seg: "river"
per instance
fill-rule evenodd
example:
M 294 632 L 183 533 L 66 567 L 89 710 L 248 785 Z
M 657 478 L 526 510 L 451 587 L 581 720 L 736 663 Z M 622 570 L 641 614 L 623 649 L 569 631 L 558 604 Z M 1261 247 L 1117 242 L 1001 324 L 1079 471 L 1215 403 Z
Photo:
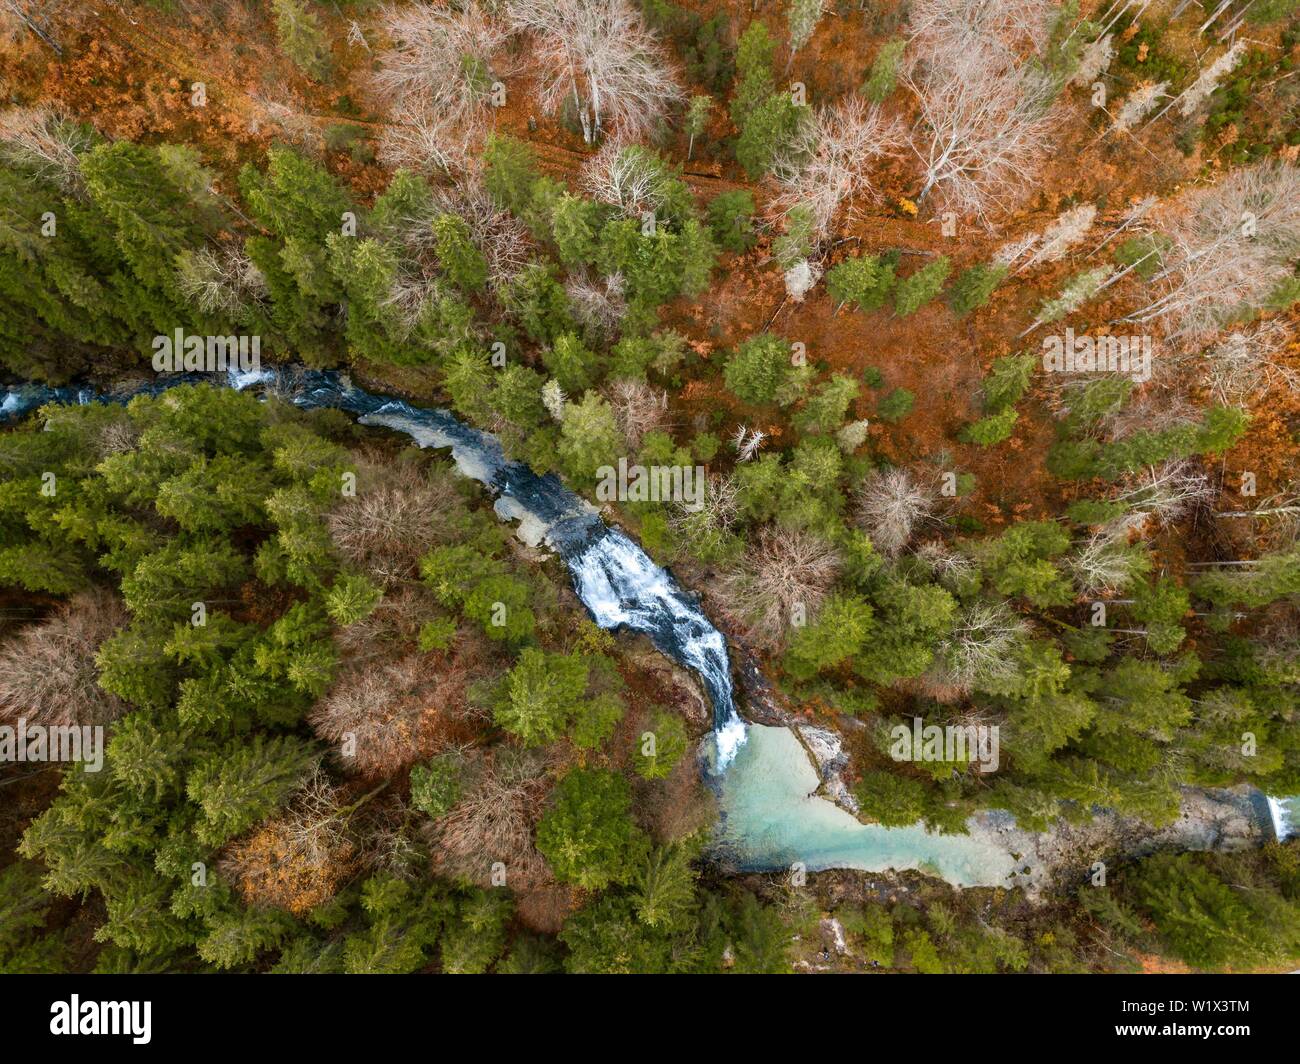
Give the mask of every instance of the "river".
M 789 728 L 747 724 L 738 713 L 726 640 L 705 615 L 695 594 L 685 589 L 621 529 L 607 525 L 590 503 L 565 487 L 556 475 L 538 476 L 524 464 L 507 460 L 496 437 L 465 425 L 446 410 L 415 407 L 402 400 L 367 392 L 337 372 L 287 368 L 216 377 L 236 390 L 267 389 L 303 408 L 333 407 L 357 416 L 359 423 L 404 432 L 422 447 L 449 449 L 459 471 L 485 485 L 496 497 L 495 508 L 501 519 L 519 521 L 518 535 L 531 545 L 546 544 L 564 560 L 576 593 L 600 628 L 644 633 L 662 654 L 699 675 L 713 706 L 714 731 L 705 759 L 706 778 L 717 793 L 721 815 L 715 845 L 716 857 L 741 870 L 854 868 L 872 872 L 917 869 L 959 886 L 1011 885 L 1021 861 L 987 833 L 942 836 L 917 825 L 895 829 L 863 824 L 835 803 L 815 794 L 822 780 L 803 745 Z M 13 420 L 46 403 L 124 402 L 133 395 L 213 378 L 190 375 L 156 380 L 109 394 L 81 385 L 58 388 L 30 385 L 8 390 L 0 402 L 0 417 Z M 1297 799 L 1269 799 L 1279 836 L 1289 831 L 1289 805 Z

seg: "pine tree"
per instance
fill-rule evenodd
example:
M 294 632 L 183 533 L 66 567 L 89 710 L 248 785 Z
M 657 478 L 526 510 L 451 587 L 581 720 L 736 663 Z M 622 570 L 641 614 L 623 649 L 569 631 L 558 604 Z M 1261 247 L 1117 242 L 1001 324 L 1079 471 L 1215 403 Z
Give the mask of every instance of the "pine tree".
M 876 310 L 882 306 L 895 285 L 894 264 L 887 259 L 877 256 L 855 256 L 846 259 L 828 272 L 826 277 L 828 293 L 841 306 L 854 301 L 864 311 Z
M 332 620 L 341 627 L 346 627 L 362 620 L 373 612 L 383 597 L 383 590 L 363 574 L 348 574 L 337 578 L 326 597 L 325 606 Z
M 896 315 L 906 317 L 934 298 L 939 293 L 950 270 L 950 262 L 946 256 L 942 256 L 899 281 L 894 291 Z
M 557 450 L 561 467 L 568 475 L 581 483 L 594 476 L 601 466 L 615 466 L 619 455 L 625 451 L 626 444 L 620 431 L 613 410 L 605 399 L 593 391 L 586 393 L 579 402 L 570 402 L 565 406 L 561 430 L 561 437 Z
M 873 61 L 866 81 L 861 90 L 863 95 L 870 101 L 877 104 L 883 103 L 893 92 L 896 86 L 899 66 L 906 43 L 903 38 L 891 38 L 882 45 Z
M 551 216 L 551 232 L 560 261 L 567 266 L 576 267 L 593 262 L 596 253 L 601 211 L 599 205 L 564 192 L 553 206 Z
M 493 703 L 493 713 L 496 723 L 519 738 L 526 747 L 554 741 L 563 735 L 572 713 L 583 697 L 587 683 L 587 666 L 581 658 L 572 655 L 550 654 L 536 648 L 524 648 L 514 666 L 505 677 Z
M 742 128 L 752 110 L 774 93 L 775 83 L 772 67 L 776 45 L 763 22 L 755 20 L 749 24 L 741 35 L 737 45 L 735 94 L 729 110 L 734 125 Z
M 271 326 L 310 365 L 329 365 L 339 357 L 333 310 L 343 296 L 343 287 L 330 269 L 327 239 L 333 234 L 342 234 L 349 221 L 345 216 L 354 209 L 346 192 L 322 166 L 288 149 L 273 147 L 268 153 L 265 173 L 247 165 L 240 173 L 240 187 L 255 221 L 273 235 L 249 237 L 245 246 L 249 257 L 265 277 L 271 303 Z
M 964 442 L 985 446 L 990 446 L 1004 441 L 1010 437 L 1018 418 L 1018 414 L 1014 407 L 1008 407 L 998 412 L 991 414 L 964 427 L 959 434 L 959 438 Z
M 451 810 L 459 800 L 463 791 L 461 758 L 454 753 L 448 752 L 435 757 L 426 762 L 417 764 L 411 769 L 411 805 L 436 820 Z
M 976 264 L 963 271 L 954 281 L 948 292 L 948 299 L 953 312 L 959 316 L 963 316 L 985 305 L 996 287 L 1005 277 L 1008 271 L 1007 266 L 999 263 L 991 264 Z
M 626 883 L 632 880 L 648 849 L 648 839 L 631 821 L 631 795 L 625 779 L 609 770 L 574 768 L 563 777 L 553 792 L 551 802 L 537 829 L 537 846 L 560 879 L 590 890 L 600 890 L 612 883 Z
M 217 846 L 254 825 L 283 802 L 304 780 L 317 763 L 318 755 L 309 744 L 291 737 L 266 738 L 255 734 L 250 741 L 241 741 L 219 752 L 202 758 L 186 780 L 188 798 L 199 807 L 201 815 L 195 830 L 200 841 L 211 846 Z
M 709 225 L 715 242 L 725 250 L 738 253 L 747 251 L 756 240 L 752 220 L 755 210 L 753 195 L 745 188 L 720 193 L 710 201 L 708 208 Z
M 176 265 L 178 254 L 201 245 L 204 233 L 195 219 L 192 203 L 174 181 L 157 150 L 125 142 L 97 145 L 83 156 L 81 166 L 90 202 L 107 224 L 107 236 L 112 240 L 129 270 L 129 277 L 111 278 L 118 297 L 126 301 L 124 311 L 137 320 L 151 323 L 156 333 L 167 333 L 189 318 L 179 310 L 183 301 Z
M 281 49 L 294 63 L 314 80 L 323 81 L 328 75 L 331 67 L 328 42 L 315 15 L 307 9 L 304 0 L 272 0 L 272 9 L 276 19 L 276 30 Z
M 724 368 L 724 377 L 727 388 L 743 401 L 756 404 L 772 402 L 791 374 L 792 366 L 791 346 L 784 339 L 768 334 L 762 334 L 741 343 Z
M 543 353 L 542 360 L 547 369 L 559 383 L 567 395 L 578 395 L 595 383 L 599 365 L 597 356 L 583 344 L 580 338 L 574 333 L 566 333 L 557 338 L 551 348 Z
M 751 108 L 746 115 L 736 144 L 735 157 L 751 180 L 757 180 L 769 171 L 779 152 L 794 141 L 802 124 L 808 117 L 808 107 L 795 103 L 789 94 L 777 92 L 770 95 Z
M 696 95 L 691 97 L 687 110 L 684 122 L 684 130 L 688 136 L 688 148 L 687 161 L 692 158 L 695 139 L 706 129 L 709 120 L 713 104 L 713 98 L 707 95 Z
M 826 0 L 789 0 L 787 11 L 787 21 L 790 34 L 790 47 L 791 57 L 807 44 L 823 14 L 826 6 Z
M 681 927 L 689 919 L 695 904 L 695 873 L 691 866 L 690 851 L 679 843 L 657 848 L 649 853 L 633 882 L 632 897 L 638 919 L 644 924 L 655 929 Z
M 1261 913 L 1245 903 L 1243 896 L 1198 862 L 1198 854 L 1156 854 L 1138 865 L 1135 893 L 1154 921 L 1158 932 L 1175 954 L 1197 968 L 1253 967 L 1277 950 L 1270 925 L 1260 918 Z M 1291 906 L 1292 935 L 1297 919 Z
M 1033 370 L 1038 360 L 1034 355 L 1027 353 L 1018 355 L 1008 355 L 995 359 L 988 374 L 982 383 L 982 390 L 985 409 L 992 413 L 1000 412 L 1017 403 L 1027 390 Z
M 486 285 L 488 273 L 487 263 L 482 253 L 473 243 L 468 225 L 463 219 L 453 214 L 445 213 L 434 219 L 433 226 L 436 252 L 443 269 L 454 284 L 464 292 L 471 293 L 481 291 Z
M 493 133 L 488 138 L 483 149 L 484 187 L 497 205 L 520 216 L 531 202 L 533 186 L 538 177 L 534 153 L 526 143 L 504 134 Z
M 843 423 L 845 416 L 859 391 L 859 386 L 856 380 L 837 373 L 821 385 L 806 401 L 802 409 L 797 412 L 793 420 L 796 428 L 806 433 L 827 433 L 835 431 Z
M 684 723 L 678 716 L 664 710 L 656 710 L 650 722 L 648 733 L 653 742 L 647 742 L 647 733 L 642 733 L 637 740 L 635 768 L 638 774 L 647 779 L 660 779 L 669 776 L 687 750 L 688 739 Z

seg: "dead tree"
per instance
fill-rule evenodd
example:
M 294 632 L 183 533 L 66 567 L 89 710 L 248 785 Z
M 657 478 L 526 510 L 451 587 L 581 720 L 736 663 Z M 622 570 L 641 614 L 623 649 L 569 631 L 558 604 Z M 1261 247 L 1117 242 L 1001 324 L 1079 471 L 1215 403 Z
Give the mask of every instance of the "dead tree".
M 509 27 L 490 18 L 476 3 L 470 2 L 459 8 L 420 4 L 382 9 L 381 24 L 394 45 L 379 56 L 379 68 L 374 77 L 375 86 L 393 104 L 397 121 L 412 121 L 433 113 L 459 126 L 472 121 L 491 98 L 493 80 L 503 71 L 501 49 L 510 35 Z
M 801 624 L 811 617 L 833 585 L 839 572 L 841 559 L 834 545 L 813 533 L 784 529 L 764 529 L 755 544 L 738 563 L 723 573 L 717 581 L 714 592 L 726 610 L 745 625 L 749 638 L 760 645 L 771 647 L 780 646 L 793 624 Z
M 1294 262 L 1300 254 L 1300 168 L 1290 163 L 1272 161 L 1232 171 L 1216 186 L 1185 191 L 1162 210 L 1162 231 L 1172 243 L 1164 255 L 1165 267 L 1152 281 L 1164 287 L 1163 294 L 1122 320 L 1140 323 L 1164 321 L 1173 337 L 1216 332 L 1226 318 L 1241 310 L 1258 308 L 1294 271 Z

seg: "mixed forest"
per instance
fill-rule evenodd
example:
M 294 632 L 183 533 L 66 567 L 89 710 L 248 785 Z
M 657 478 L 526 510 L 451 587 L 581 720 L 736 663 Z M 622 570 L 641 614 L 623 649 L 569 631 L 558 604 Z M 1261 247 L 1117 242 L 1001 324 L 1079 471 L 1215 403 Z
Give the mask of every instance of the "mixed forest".
M 840 732 L 862 820 L 953 833 L 993 809 L 1038 833 L 1109 810 L 1160 827 L 1177 821 L 1186 787 L 1300 795 L 1300 14 L 1296 0 L 685 0 L 103 0 L 0 0 L 0 372 L 6 384 L 87 382 L 125 392 L 152 379 L 156 337 L 257 335 L 263 362 L 339 370 L 371 389 L 448 410 L 500 439 L 508 455 L 586 495 L 690 589 L 795 716 Z M 736 873 L 710 849 L 717 804 L 699 766 L 713 714 L 697 685 L 639 638 L 595 627 L 556 556 L 521 542 L 447 456 L 335 412 L 198 382 L 116 403 L 46 406 L 0 432 L 0 723 L 104 728 L 104 765 L 0 764 L 0 971 L 620 972 L 1277 970 L 1300 959 L 1300 842 L 1115 860 L 1105 887 L 1067 876 L 1037 897 L 1006 888 L 957 890 L 922 875 Z M 1000 729 L 1000 768 L 890 758 L 890 727 L 913 721 Z M 707 470 L 702 503 L 596 500 L 601 471 L 619 463 Z M 1051 363 L 1050 337 L 1141 354 L 1124 366 Z

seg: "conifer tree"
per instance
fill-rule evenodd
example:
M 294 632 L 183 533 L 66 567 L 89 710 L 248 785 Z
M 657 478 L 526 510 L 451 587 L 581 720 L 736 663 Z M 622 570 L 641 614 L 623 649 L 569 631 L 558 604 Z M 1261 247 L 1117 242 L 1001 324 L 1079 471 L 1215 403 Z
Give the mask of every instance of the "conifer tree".
M 314 80 L 321 81 L 327 78 L 330 68 L 329 46 L 318 19 L 306 6 L 304 0 L 272 0 L 273 13 L 276 19 L 276 30 L 281 49 L 299 67 Z

